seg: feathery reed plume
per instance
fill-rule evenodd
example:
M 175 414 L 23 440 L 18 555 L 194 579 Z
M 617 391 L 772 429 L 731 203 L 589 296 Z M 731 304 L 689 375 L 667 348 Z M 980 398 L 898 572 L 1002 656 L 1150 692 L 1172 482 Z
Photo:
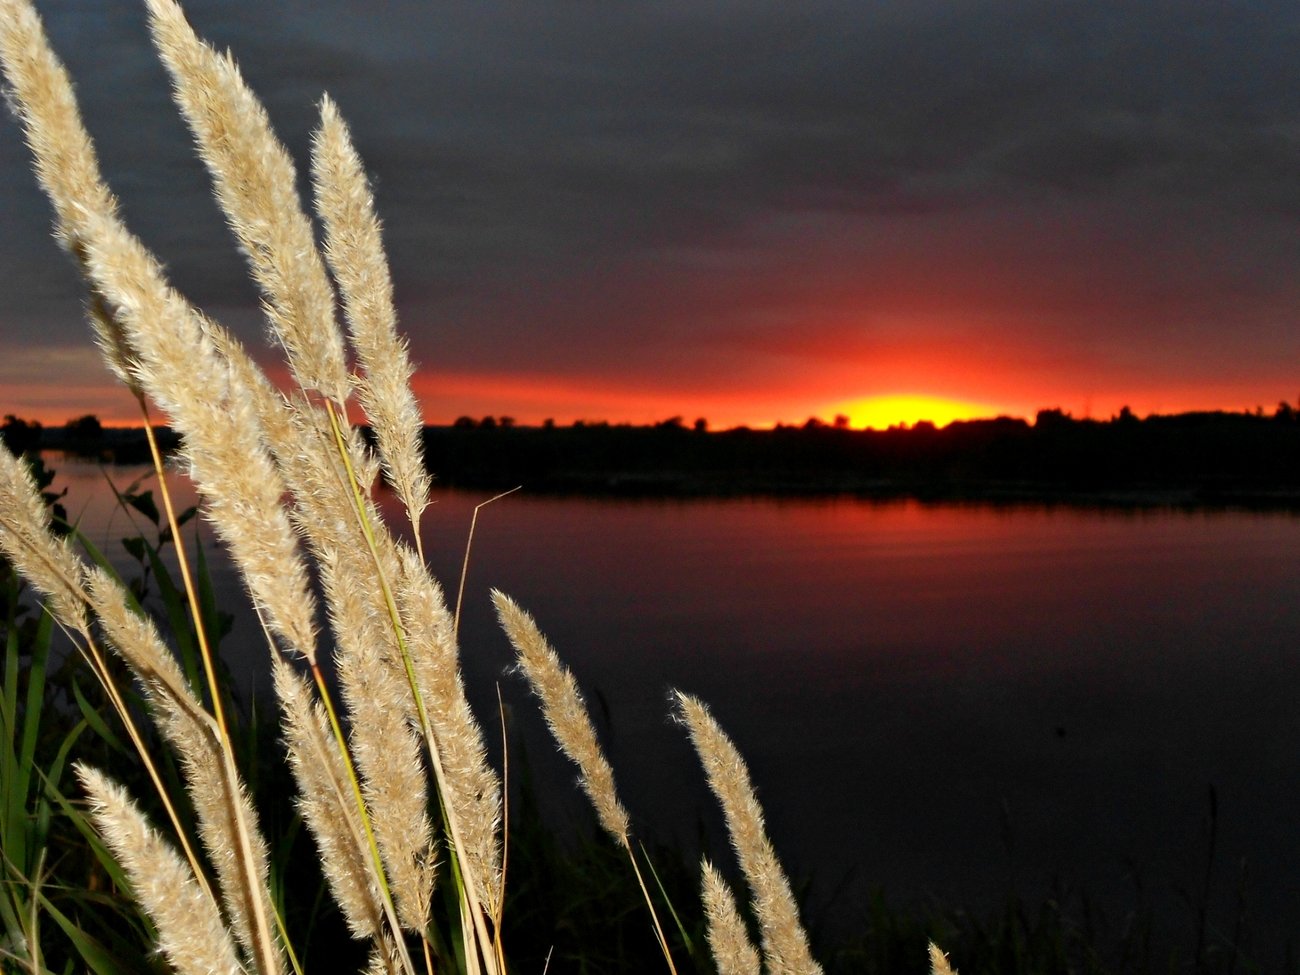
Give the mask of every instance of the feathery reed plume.
M 0 58 L 4 63 L 14 98 L 10 99 L 24 127 L 25 137 L 36 160 L 35 173 L 55 207 L 55 238 L 78 262 L 82 261 L 82 244 L 77 229 L 77 205 L 117 215 L 117 200 L 100 178 L 95 148 L 83 125 L 73 91 L 62 66 L 46 42 L 40 20 L 30 4 L 16 0 L 4 0 L 0 8 Z M 131 352 L 124 334 L 99 297 L 92 294 L 87 313 L 109 369 L 134 392 L 140 393 L 130 370 Z
M 82 595 L 84 572 L 82 564 L 70 549 L 67 541 L 56 539 L 51 532 L 51 515 L 25 462 L 0 444 L 0 552 L 49 600 L 56 619 L 77 632 L 89 633 L 89 626 Z
M 733 846 L 752 893 L 755 914 L 759 923 L 764 961 L 769 972 L 795 975 L 806 975 L 823 971 L 810 954 L 806 935 L 800 923 L 792 891 L 764 829 L 763 815 L 742 756 L 704 704 L 690 695 L 673 691 L 678 714 L 685 724 L 705 771 L 709 786 L 721 804 Z
M 744 922 L 740 915 L 731 889 L 713 864 L 706 857 L 701 862 L 702 884 L 702 897 L 707 923 L 707 940 L 719 975 L 760 975 L 761 966 L 759 953 L 750 941 Z
M 354 938 L 378 938 L 382 932 L 383 904 L 371 861 L 365 854 L 366 842 L 358 809 L 352 798 L 346 768 L 330 734 L 323 707 L 313 699 L 310 686 L 278 655 L 273 662 L 275 689 L 280 700 L 289 763 L 298 787 L 297 804 L 318 846 L 323 872 Z
M 287 353 L 296 379 L 304 389 L 313 389 L 342 406 L 350 393 L 344 346 L 334 318 L 334 294 L 297 192 L 295 167 L 289 155 L 273 133 L 264 108 L 246 84 L 230 55 L 221 55 L 196 36 L 175 0 L 147 0 L 151 28 L 158 54 L 171 75 L 177 104 L 188 122 L 233 232 L 247 253 L 253 275 L 266 296 L 268 318 Z
M 245 975 L 215 903 L 205 895 L 188 866 L 146 821 L 122 787 L 92 768 L 79 764 L 74 768 L 91 803 L 91 812 L 96 825 L 131 880 L 136 895 L 157 929 L 159 949 L 180 975 Z
M 91 631 L 87 605 L 97 603 L 92 593 L 86 592 L 91 580 L 83 561 L 70 549 L 67 541 L 55 538 L 49 527 L 50 516 L 28 467 L 0 445 L 0 549 L 17 569 L 46 594 L 46 607 L 60 625 L 81 638 L 80 648 L 124 723 L 128 735 L 141 754 L 144 765 L 173 824 L 179 823 L 175 808 L 144 745 L 135 721 L 123 700 Z M 146 656 L 133 667 L 147 687 L 152 681 L 160 695 L 175 687 L 183 696 L 189 688 L 166 653 L 157 661 Z M 183 833 L 179 838 L 189 861 L 197 873 L 197 857 Z M 212 896 L 204 877 L 198 880 L 207 895 Z M 102 615 L 111 612 L 111 607 L 95 606 Z M 199 711 L 197 721 L 208 717 Z
M 432 771 L 455 859 L 461 942 L 452 949 L 468 973 L 496 975 L 506 969 L 496 933 L 502 904 L 501 789 L 461 684 L 454 621 L 419 552 L 418 526 L 429 488 L 406 345 L 396 334 L 392 289 L 371 194 L 345 124 L 326 97 L 313 147 L 313 177 L 329 263 L 340 288 L 361 375 L 350 375 L 330 278 L 296 191 L 294 166 L 232 60 L 197 38 L 175 0 L 146 0 L 152 35 L 229 221 L 265 297 L 267 314 L 300 388 L 291 397 L 278 393 L 235 339 L 171 288 L 157 259 L 125 228 L 78 113 L 69 78 L 49 48 L 29 0 L 0 0 L 0 58 L 44 188 L 54 205 L 57 233 L 89 282 L 91 319 L 108 364 L 141 401 L 155 400 L 183 436 L 183 456 L 219 535 L 228 545 L 268 631 L 291 768 L 300 789 L 299 805 L 321 851 L 327 880 L 354 936 L 373 941 L 369 971 L 414 973 L 403 930 L 420 934 L 431 971 L 435 842 L 427 792 Z M 162 639 L 107 572 L 89 571 L 49 534 L 49 516 L 26 469 L 0 450 L 0 546 L 46 595 L 55 614 L 94 647 L 88 605 L 107 638 L 140 679 L 162 735 L 179 755 L 205 846 L 215 866 L 232 938 L 192 850 L 185 865 L 143 818 L 119 786 L 90 767 L 76 767 L 97 823 L 158 929 L 161 949 L 178 972 L 279 974 L 286 959 L 270 927 L 269 858 L 236 766 L 214 677 L 211 715 L 190 690 Z M 680 693 L 676 701 L 724 811 L 762 930 L 762 957 L 771 975 L 818 974 L 741 759 L 701 703 Z M 559 746 L 576 766 L 602 827 L 624 848 L 636 873 L 670 971 L 675 966 L 629 838 L 630 824 L 576 683 L 528 614 L 494 589 L 496 610 Z M 757 973 L 760 964 L 727 885 L 707 862 L 703 881 L 711 944 L 723 973 Z M 337 647 L 338 674 L 352 722 L 346 740 L 316 660 L 315 600 L 296 531 L 315 558 Z M 383 524 L 370 491 L 381 462 L 417 530 L 416 552 L 398 542 Z M 347 420 L 347 400 L 354 386 L 377 434 L 378 459 Z M 318 699 L 285 659 L 294 652 L 308 659 L 322 694 Z M 147 751 L 120 696 L 113 697 L 141 753 Z M 183 843 L 187 843 L 153 765 L 149 767 Z
M 400 971 L 400 958 L 393 940 L 385 934 L 372 949 L 364 975 L 390 975 Z
M 324 97 L 320 106 L 321 121 L 313 139 L 312 168 L 317 209 L 325 228 L 325 256 L 339 288 L 352 345 L 362 372 L 356 381 L 359 399 L 375 434 L 379 455 L 389 480 L 409 514 L 418 541 L 420 515 L 428 504 L 429 478 L 422 454 L 422 414 L 409 385 L 413 371 L 406 342 L 397 334 L 392 283 L 382 243 L 381 227 L 361 160 L 353 146 L 348 128 L 331 98 Z
M 928 946 L 929 955 L 931 963 L 931 975 L 957 975 L 956 971 L 952 968 L 947 955 L 940 950 L 932 941 Z
M 258 947 L 252 919 L 259 908 L 252 901 L 260 898 L 262 912 L 269 917 L 273 912 L 268 890 L 269 859 L 265 841 L 256 827 L 257 815 L 232 764 L 227 763 L 215 723 L 190 690 L 178 665 L 151 621 L 129 608 L 123 587 L 98 566 L 88 570 L 88 595 L 110 644 L 125 659 L 145 687 L 157 727 L 180 758 L 185 775 L 187 791 L 198 817 L 199 833 L 216 872 L 224 904 L 237 940 L 253 958 Z M 253 876 L 245 876 L 245 864 L 240 855 L 241 821 L 247 826 Z
M 545 720 L 564 754 L 578 766 L 580 785 L 592 804 L 602 827 L 625 851 L 635 874 L 653 923 L 656 937 L 670 971 L 675 975 L 676 968 L 656 910 L 630 842 L 630 819 L 616 793 L 612 770 L 597 741 L 587 708 L 572 674 L 562 663 L 529 614 L 498 590 L 492 589 L 491 594 L 502 627 L 516 650 L 519 670 L 524 674 L 541 704 Z
M 318 408 L 299 397 L 285 408 L 264 391 L 255 396 L 258 411 L 278 416 L 264 428 L 270 434 L 277 462 L 293 489 L 293 517 L 316 559 L 336 646 L 335 659 L 344 701 L 354 719 L 350 734 L 351 755 L 361 779 L 363 796 L 403 924 L 414 931 L 427 926 L 435 864 L 432 823 L 427 812 L 428 789 L 420 742 L 412 729 L 414 704 L 402 663 L 394 621 L 383 598 L 381 579 L 395 579 L 399 572 L 392 542 L 370 502 L 353 494 L 350 474 L 334 445 L 328 417 Z M 360 521 L 364 518 L 371 530 L 368 537 Z
M 83 570 L 85 579 L 84 595 L 92 607 L 109 644 L 127 664 L 155 702 L 167 702 L 169 706 L 185 715 L 199 728 L 205 731 L 216 731 L 211 717 L 195 697 L 178 664 L 152 622 L 132 609 L 122 586 L 101 567 L 94 566 Z
M 592 804 L 601 825 L 620 845 L 629 848 L 630 819 L 616 792 L 612 770 L 597 740 L 584 699 L 571 672 L 563 664 L 530 615 L 499 590 L 492 589 L 491 595 L 501 624 L 517 654 L 518 665 L 541 704 L 545 720 L 562 751 L 578 767 L 580 785 Z
M 218 532 L 232 547 L 256 601 L 265 608 L 273 629 L 292 650 L 315 657 L 314 603 L 292 531 L 279 504 L 281 485 L 263 448 L 245 395 L 232 395 L 228 372 L 213 352 L 202 317 L 169 286 L 158 263 L 120 221 L 115 200 L 101 178 L 90 139 L 76 109 L 72 86 L 65 70 L 52 51 L 28 0 L 2 0 L 0 23 L 0 59 L 43 185 L 55 210 L 59 235 L 76 254 L 94 295 L 92 319 L 110 324 L 122 334 L 100 343 L 106 349 L 130 349 L 126 359 L 108 358 L 114 372 L 127 371 L 128 385 L 146 390 L 183 434 L 194 479 L 209 501 L 209 512 Z
M 428 813 L 427 777 L 421 758 L 421 742 L 410 725 L 404 703 L 411 696 L 404 676 L 391 660 L 392 629 L 373 597 L 373 567 L 364 564 L 369 556 L 354 549 L 319 552 L 320 574 L 338 647 L 336 659 L 344 700 L 354 717 L 349 738 L 352 754 L 361 777 L 366 804 L 403 924 L 414 931 L 422 931 L 428 924 L 435 863 L 432 825 Z
M 369 581 L 369 576 L 356 577 L 355 568 L 341 552 L 327 552 L 321 559 L 321 581 L 329 595 L 330 615 L 339 645 L 337 667 L 348 711 L 360 717 L 352 723 L 350 745 L 361 779 L 365 801 L 404 925 L 419 932 L 428 924 L 434 872 L 433 826 L 428 813 L 428 781 L 421 759 L 421 743 L 408 721 L 403 703 L 411 696 L 403 676 L 381 649 L 391 633 L 368 591 L 357 591 L 356 586 Z
M 264 445 L 253 399 L 212 345 L 209 324 L 168 286 L 156 261 L 118 222 L 91 215 L 84 217 L 88 275 L 113 306 L 139 356 L 137 370 L 142 385 L 163 408 L 184 437 L 183 453 L 193 479 L 206 500 L 208 517 L 224 541 L 228 543 L 252 595 L 287 648 L 315 659 L 315 605 L 296 537 L 280 502 L 284 486 Z
M 412 664 L 440 754 L 448 794 L 443 797 L 456 821 L 463 850 L 463 870 L 480 886 L 487 904 L 499 904 L 501 896 L 501 783 L 496 773 L 489 765 L 482 731 L 469 706 L 461 677 L 453 621 L 440 588 L 416 553 L 406 546 L 399 546 L 397 552 L 401 568 L 395 594 L 411 651 Z
M 28 0 L 0 0 L 0 52 L 5 64 L 7 79 L 13 95 L 12 106 L 24 126 L 25 137 L 35 159 L 34 172 L 55 207 L 55 235 L 66 249 L 74 251 L 79 240 L 77 210 L 81 206 L 116 215 L 118 202 L 102 180 L 94 146 L 82 123 L 77 103 L 63 67 L 48 45 L 39 16 Z

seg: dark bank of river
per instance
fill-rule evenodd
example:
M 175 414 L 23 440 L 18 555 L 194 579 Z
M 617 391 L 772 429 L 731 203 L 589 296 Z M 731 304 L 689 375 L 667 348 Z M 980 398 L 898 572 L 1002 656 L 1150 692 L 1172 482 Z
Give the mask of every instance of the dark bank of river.
M 1101 507 L 1300 510 L 1300 421 L 1293 412 L 1272 415 L 1216 413 L 1081 422 L 1052 411 L 1042 411 L 1034 424 L 1007 418 L 882 431 L 841 429 L 820 424 L 762 430 L 738 429 L 713 432 L 672 423 L 638 427 L 603 424 L 537 427 L 469 420 L 424 429 L 425 451 L 431 469 L 442 486 L 495 491 L 521 486 L 531 494 L 643 498 L 780 497 L 853 497 L 882 500 L 905 498 L 999 504 L 1041 503 Z M 142 431 L 125 429 L 86 430 L 69 427 L 26 432 L 31 443 L 113 463 L 146 463 L 149 454 Z M 166 427 L 158 435 L 165 449 L 174 449 L 179 439 Z

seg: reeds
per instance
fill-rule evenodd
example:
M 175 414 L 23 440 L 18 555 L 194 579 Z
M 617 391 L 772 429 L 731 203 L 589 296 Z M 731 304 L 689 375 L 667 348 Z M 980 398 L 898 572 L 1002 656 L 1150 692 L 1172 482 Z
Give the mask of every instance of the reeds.
M 369 944 L 369 972 L 503 973 L 507 969 L 502 784 L 463 691 L 455 618 L 423 560 L 418 531 L 429 490 L 406 345 L 399 336 L 379 223 L 360 159 L 335 104 L 325 97 L 313 147 L 312 182 L 325 250 L 297 193 L 295 167 L 233 61 L 198 38 L 175 0 L 146 0 L 152 37 L 225 214 L 263 294 L 270 334 L 285 351 L 295 388 L 278 391 L 233 336 L 171 288 L 159 262 L 126 227 L 99 168 L 65 71 L 50 49 L 30 0 L 0 0 L 0 63 L 63 242 L 87 280 L 91 321 L 108 366 L 137 398 L 147 424 L 152 403 L 184 437 L 183 459 L 203 498 L 204 514 L 230 549 L 263 624 L 298 806 L 318 848 L 324 877 L 353 937 Z M 180 553 L 206 675 L 207 701 L 190 688 L 163 636 L 109 573 L 86 567 L 66 543 L 55 538 L 35 484 L 17 459 L 0 450 L 0 541 L 5 553 L 46 596 L 51 613 L 77 637 L 147 764 L 150 752 L 98 649 L 102 639 L 130 666 L 162 736 L 180 759 L 188 801 L 196 811 L 202 856 L 193 848 L 159 774 L 151 774 L 170 818 L 167 834 L 149 824 L 123 788 L 95 768 L 77 769 L 95 821 L 156 929 L 159 949 L 176 971 L 278 974 L 301 966 L 275 901 L 269 849 L 240 776 L 199 602 Z M 762 965 L 772 974 L 818 972 L 739 755 L 701 703 L 678 694 L 677 705 L 724 810 L 761 933 Z M 494 590 L 499 617 L 561 749 L 573 760 L 601 825 L 625 851 L 645 898 L 666 966 L 675 971 L 674 956 L 630 837 L 632 828 L 574 679 L 526 612 Z M 702 870 L 710 939 L 720 972 L 757 973 L 761 965 L 733 896 L 708 864 Z M 416 535 L 415 550 L 399 540 L 380 517 L 372 491 L 378 470 L 392 483 Z M 318 602 L 311 580 L 317 579 L 334 640 L 338 689 L 326 682 L 317 658 Z M 376 433 L 373 453 L 348 421 L 354 395 Z M 154 455 L 173 537 L 181 544 L 161 458 Z M 454 907 L 435 918 L 437 884 Z

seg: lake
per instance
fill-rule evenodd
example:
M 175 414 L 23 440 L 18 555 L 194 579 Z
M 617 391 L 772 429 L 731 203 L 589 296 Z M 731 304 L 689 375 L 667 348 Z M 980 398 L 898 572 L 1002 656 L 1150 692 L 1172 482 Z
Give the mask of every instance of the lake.
M 462 630 L 466 672 L 480 715 L 493 715 L 497 681 L 545 779 L 568 785 L 574 773 L 540 748 L 540 722 L 509 665 L 510 648 L 495 626 L 486 591 L 498 586 L 530 610 L 596 703 L 625 802 L 641 827 L 694 843 L 698 815 L 715 837 L 720 829 L 683 732 L 666 720 L 666 690 L 675 686 L 704 697 L 748 758 L 778 851 L 794 874 L 813 876 L 813 902 L 880 887 L 900 902 L 930 895 L 974 907 L 994 907 L 1011 888 L 1037 899 L 1059 881 L 1119 922 L 1140 903 L 1157 911 L 1165 935 L 1191 952 L 1196 905 L 1205 898 L 1211 786 L 1217 798 L 1217 832 L 1208 898 L 1212 922 L 1230 932 L 1242 913 L 1259 962 L 1274 970 L 1300 920 L 1300 665 L 1300 518 L 1282 513 L 1098 510 L 839 500 L 619 501 L 514 495 L 481 511 L 469 572 Z M 485 496 L 445 491 L 426 514 L 426 553 L 453 595 L 473 506 Z M 124 534 L 98 466 L 55 459 L 71 512 L 100 540 Z M 266 661 L 259 633 L 245 615 L 226 646 L 241 675 L 254 684 Z M 586 819 L 580 803 L 562 788 L 545 799 L 553 815 Z M 226 575 L 222 598 L 232 607 L 239 585 Z M 109 468 L 119 485 L 139 472 Z

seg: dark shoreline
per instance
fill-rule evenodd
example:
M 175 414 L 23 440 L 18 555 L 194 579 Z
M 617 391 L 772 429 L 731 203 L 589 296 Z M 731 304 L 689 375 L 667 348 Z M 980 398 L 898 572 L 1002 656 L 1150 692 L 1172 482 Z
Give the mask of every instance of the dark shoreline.
M 813 422 L 797 427 L 714 431 L 686 427 L 675 419 L 651 426 L 597 424 L 527 427 L 487 420 L 424 428 L 424 450 L 438 486 L 492 491 L 522 487 L 531 494 L 634 498 L 832 497 L 993 504 L 1041 504 L 1099 508 L 1300 511 L 1300 422 L 1294 412 L 1281 410 L 1270 417 L 1257 413 L 1205 413 L 1137 418 L 1127 414 L 1108 421 L 1076 420 L 1057 411 L 1042 411 L 1034 424 L 1009 417 L 878 431 L 851 430 Z M 106 428 L 98 431 L 31 427 L 3 432 L 12 449 L 54 451 L 111 464 L 149 463 L 150 455 L 142 428 Z M 175 451 L 181 440 L 169 427 L 154 429 L 164 451 Z

